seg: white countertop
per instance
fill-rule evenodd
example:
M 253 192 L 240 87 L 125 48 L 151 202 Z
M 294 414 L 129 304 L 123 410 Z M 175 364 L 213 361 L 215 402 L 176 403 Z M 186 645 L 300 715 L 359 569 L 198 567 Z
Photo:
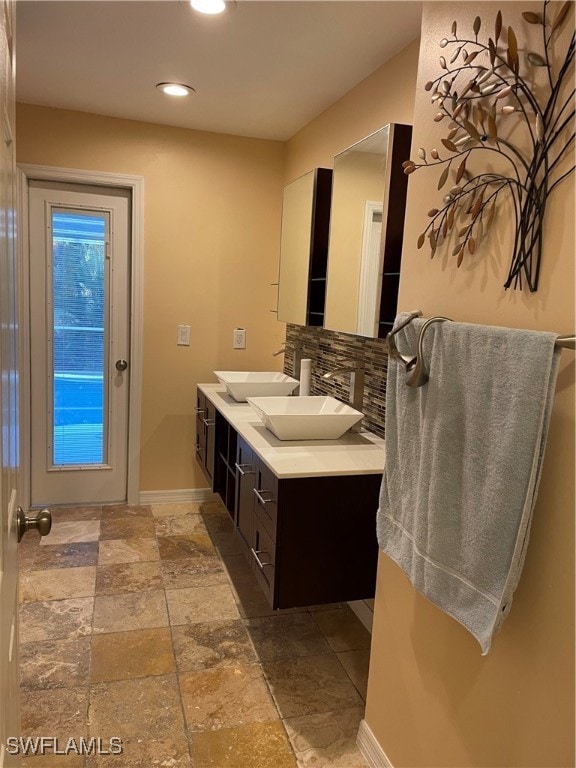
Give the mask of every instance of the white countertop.
M 384 468 L 384 440 L 369 432 L 354 433 L 348 432 L 338 440 L 288 441 L 281 441 L 264 426 L 251 406 L 247 403 L 236 402 L 227 393 L 225 387 L 219 384 L 199 384 L 198 388 L 256 452 L 278 478 L 308 477 L 334 475 L 381 474 Z

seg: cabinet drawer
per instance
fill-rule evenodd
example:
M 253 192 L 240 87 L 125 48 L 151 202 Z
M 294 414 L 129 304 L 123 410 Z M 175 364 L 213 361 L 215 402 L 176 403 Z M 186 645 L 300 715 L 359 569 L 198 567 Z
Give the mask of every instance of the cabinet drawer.
M 260 461 L 258 466 L 254 488 L 254 492 L 256 503 L 256 508 L 260 514 L 262 524 L 273 541 L 277 542 L 278 488 L 278 479 L 269 468 Z
M 265 516 L 258 508 L 254 520 L 254 524 L 253 545 L 251 549 L 251 554 L 253 567 L 256 577 L 270 604 L 273 605 L 274 601 L 275 575 L 276 547 L 275 543 L 272 538 L 268 535 L 264 521 Z

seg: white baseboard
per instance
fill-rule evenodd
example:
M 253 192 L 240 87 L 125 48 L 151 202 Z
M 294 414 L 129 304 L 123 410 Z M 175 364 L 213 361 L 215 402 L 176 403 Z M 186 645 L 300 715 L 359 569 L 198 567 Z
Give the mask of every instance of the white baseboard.
M 214 500 L 219 497 L 208 488 L 200 489 L 185 489 L 152 491 L 140 491 L 139 500 L 139 504 L 172 503 L 201 502 Z
M 362 755 L 370 768 L 393 768 L 393 765 L 385 753 L 364 718 L 360 724 L 357 739 L 357 745 Z
M 372 633 L 373 616 L 373 611 L 367 603 L 363 600 L 357 600 L 355 601 L 349 601 L 348 604 L 352 610 L 368 631 L 368 632 Z

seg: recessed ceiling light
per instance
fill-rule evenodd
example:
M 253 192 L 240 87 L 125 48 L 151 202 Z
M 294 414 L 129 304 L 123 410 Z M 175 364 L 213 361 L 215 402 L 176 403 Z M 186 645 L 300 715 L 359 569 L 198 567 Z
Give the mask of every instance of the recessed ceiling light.
M 157 83 L 156 87 L 168 95 L 181 97 L 186 96 L 190 94 L 195 92 L 195 89 L 190 86 L 183 84 L 168 82 Z
M 223 12 L 226 7 L 224 0 L 191 0 L 190 3 L 193 9 L 201 13 L 214 15 Z

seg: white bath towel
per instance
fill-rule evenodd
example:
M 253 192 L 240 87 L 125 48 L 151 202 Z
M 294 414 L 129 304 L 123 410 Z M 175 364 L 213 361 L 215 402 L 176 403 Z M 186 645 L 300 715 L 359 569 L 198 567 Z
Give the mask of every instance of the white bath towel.
M 415 389 L 407 386 L 404 364 L 389 360 L 386 405 L 386 458 L 377 523 L 379 546 L 405 571 L 415 588 L 464 626 L 477 638 L 485 655 L 490 649 L 492 638 L 508 614 L 523 565 L 540 475 L 555 385 L 560 350 L 555 347 L 556 334 L 460 323 L 444 322 L 431 325 L 424 336 L 424 357 L 431 375 L 427 384 Z M 416 354 L 418 335 L 425 320 L 417 318 L 396 335 L 397 349 L 403 354 Z M 408 316 L 403 313 L 396 318 L 396 327 Z

